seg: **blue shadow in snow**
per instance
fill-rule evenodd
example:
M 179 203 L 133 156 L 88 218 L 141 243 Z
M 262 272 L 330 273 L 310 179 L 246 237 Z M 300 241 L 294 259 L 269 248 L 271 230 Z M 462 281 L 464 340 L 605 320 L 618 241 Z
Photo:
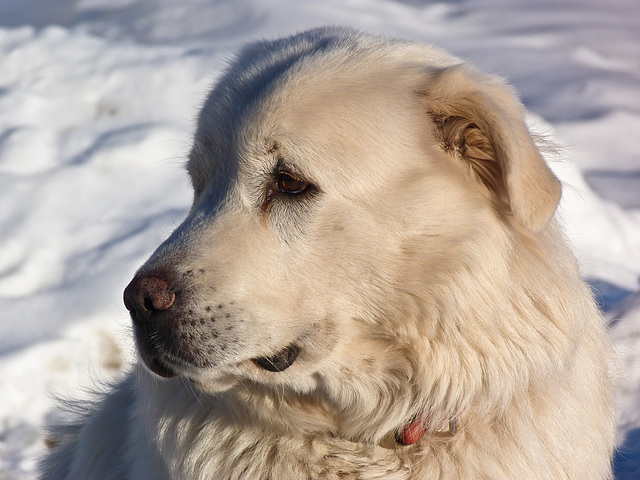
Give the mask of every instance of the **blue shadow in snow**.
M 640 479 L 640 427 L 629 431 L 622 445 L 619 446 L 614 455 L 613 463 L 615 480 L 636 480 Z
M 613 462 L 614 476 L 615 480 L 640 480 L 640 428 L 629 430 L 622 444 L 618 446 L 614 455 Z M 587 281 L 594 292 L 595 297 L 599 305 L 604 312 L 609 312 L 618 304 L 629 296 L 633 292 L 626 290 L 604 281 L 597 279 L 588 279 Z
M 625 299 L 633 292 L 622 288 L 602 280 L 593 278 L 594 279 L 587 279 L 587 282 L 591 287 L 594 293 L 594 295 L 599 306 L 605 313 L 611 311 L 612 308 Z

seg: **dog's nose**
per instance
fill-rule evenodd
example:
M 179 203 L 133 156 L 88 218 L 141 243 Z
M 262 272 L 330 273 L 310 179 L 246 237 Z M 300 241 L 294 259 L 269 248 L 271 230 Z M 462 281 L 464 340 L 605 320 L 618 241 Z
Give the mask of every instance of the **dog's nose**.
M 124 290 L 124 304 L 131 314 L 134 321 L 142 321 L 149 318 L 154 312 L 163 311 L 171 308 L 175 301 L 176 296 L 175 291 L 175 275 L 167 271 L 154 271 L 153 273 L 135 277 Z

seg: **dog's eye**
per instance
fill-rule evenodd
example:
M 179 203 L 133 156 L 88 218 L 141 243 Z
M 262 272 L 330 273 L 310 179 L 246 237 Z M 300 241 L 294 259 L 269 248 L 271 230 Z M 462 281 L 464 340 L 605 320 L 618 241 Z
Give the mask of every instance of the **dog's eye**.
M 291 174 L 283 172 L 279 172 L 277 178 L 277 187 L 280 192 L 287 194 L 293 195 L 302 193 L 309 189 L 309 183 L 296 177 Z
M 286 203 L 286 199 L 294 199 L 297 204 L 298 199 L 309 198 L 318 192 L 317 186 L 301 178 L 296 175 L 282 170 L 276 172 L 274 181 L 271 184 L 261 205 L 261 209 L 266 212 L 271 208 L 272 204 L 280 196 Z

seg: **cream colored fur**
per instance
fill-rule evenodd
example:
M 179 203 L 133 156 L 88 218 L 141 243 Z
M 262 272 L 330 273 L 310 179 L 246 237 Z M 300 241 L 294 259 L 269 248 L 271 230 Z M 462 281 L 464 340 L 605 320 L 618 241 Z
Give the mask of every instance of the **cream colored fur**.
M 442 51 L 419 44 L 378 38 L 342 29 L 320 29 L 286 39 L 246 46 L 215 87 L 202 109 L 188 165 L 196 196 L 188 218 L 139 271 L 138 276 L 169 268 L 175 270 L 186 292 L 176 323 L 202 317 L 213 308 L 225 312 L 203 330 L 193 330 L 195 361 L 177 354 L 166 360 L 179 377 L 162 380 L 140 365 L 79 422 L 58 431 L 60 445 L 42 463 L 42 478 L 53 479 L 477 479 L 608 479 L 614 438 L 608 340 L 603 321 L 553 216 L 560 196 L 560 185 L 543 160 L 524 123 L 522 106 L 503 81 L 481 74 Z M 267 198 L 274 172 L 285 167 L 314 185 L 312 195 Z M 298 359 L 283 372 L 268 372 L 250 359 L 271 355 L 290 344 L 301 347 Z M 417 414 L 426 419 L 427 435 L 411 446 L 394 445 L 390 437 Z M 438 432 L 454 416 L 458 428 L 451 437 Z

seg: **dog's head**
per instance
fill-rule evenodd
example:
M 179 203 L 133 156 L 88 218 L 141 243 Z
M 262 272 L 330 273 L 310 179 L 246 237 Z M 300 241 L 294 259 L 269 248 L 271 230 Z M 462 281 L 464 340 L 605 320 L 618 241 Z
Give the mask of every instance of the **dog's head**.
M 300 394 L 320 391 L 347 410 L 349 402 L 356 403 L 361 414 L 383 409 L 391 391 L 406 413 L 424 392 L 414 384 L 445 373 L 432 370 L 461 367 L 464 353 L 438 350 L 447 340 L 445 311 L 470 309 L 471 297 L 490 303 L 491 299 L 465 280 L 500 282 L 508 268 L 506 260 L 515 230 L 533 233 L 546 227 L 559 201 L 559 184 L 538 153 L 524 124 L 522 108 L 508 88 L 496 79 L 480 75 L 439 50 L 419 45 L 369 37 L 343 30 L 316 30 L 283 40 L 258 43 L 244 49 L 208 97 L 201 113 L 187 167 L 194 187 L 194 202 L 187 218 L 142 267 L 125 292 L 125 302 L 132 316 L 139 353 L 150 370 L 163 377 L 187 377 L 204 391 L 219 391 L 237 384 L 285 387 Z M 456 385 L 439 385 L 441 396 L 455 395 Z

